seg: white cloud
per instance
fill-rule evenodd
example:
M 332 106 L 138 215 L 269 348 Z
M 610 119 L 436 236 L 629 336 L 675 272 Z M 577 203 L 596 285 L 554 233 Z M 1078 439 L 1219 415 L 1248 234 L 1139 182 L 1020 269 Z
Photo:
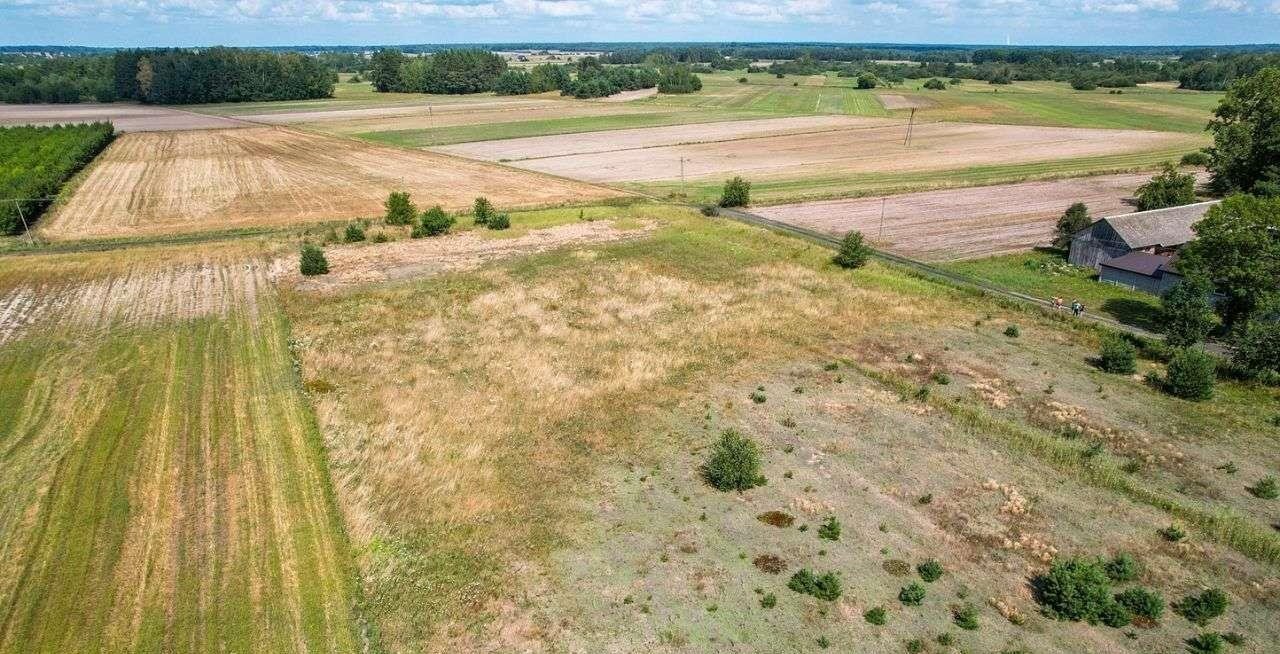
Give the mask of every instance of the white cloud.
M 1248 3 L 1243 0 L 1208 0 L 1206 3 L 1206 9 L 1212 10 L 1232 12 L 1241 12 L 1249 9 Z

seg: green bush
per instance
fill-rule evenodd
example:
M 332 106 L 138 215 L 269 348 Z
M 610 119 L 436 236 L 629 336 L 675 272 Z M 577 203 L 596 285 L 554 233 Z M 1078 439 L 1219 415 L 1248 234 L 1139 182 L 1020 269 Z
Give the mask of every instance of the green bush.
M 869 623 L 874 625 L 881 626 L 885 625 L 887 622 L 887 613 L 883 606 L 878 606 L 870 609 L 863 614 L 864 619 Z
M 472 213 L 475 225 L 487 225 L 490 219 L 495 212 L 492 204 L 484 197 L 478 197 L 474 200 Z
M 389 225 L 410 225 L 418 214 L 417 208 L 410 199 L 410 195 L 406 192 L 391 192 L 384 204 L 385 210 L 384 221 Z
M 907 654 L 922 654 L 926 648 L 926 643 L 921 639 L 917 638 L 906 641 L 905 646 Z
M 443 211 L 440 206 L 436 205 L 429 209 L 421 215 L 411 234 L 413 238 L 418 238 L 434 236 L 446 233 L 455 223 L 455 219 Z
M 302 246 L 300 258 L 300 271 L 303 276 L 313 276 L 325 274 L 329 272 L 328 264 L 322 249 L 318 246 L 309 243 Z
M 829 572 L 820 576 L 816 575 L 806 568 L 795 573 L 788 582 L 788 588 L 798 593 L 810 595 L 816 598 L 828 601 L 834 601 L 839 598 L 842 592 L 839 576 L 833 572 Z
M 865 244 L 863 235 L 857 231 L 850 231 L 843 238 L 837 253 L 831 261 L 842 268 L 849 269 L 863 267 L 871 254 L 871 248 Z
M 1201 594 L 1189 595 L 1179 602 L 1173 605 L 1174 611 L 1196 625 L 1204 627 L 1212 620 L 1224 614 L 1230 603 L 1225 593 L 1217 588 L 1205 589 Z
M 1129 610 L 1132 614 L 1153 620 L 1159 620 L 1163 613 L 1165 605 L 1163 598 L 1159 593 L 1139 587 L 1134 587 L 1123 591 L 1114 597 L 1117 603 Z
M 1176 353 L 1168 365 L 1164 382 L 1165 391 L 1177 397 L 1195 401 L 1205 400 L 1212 397 L 1216 378 L 1216 360 L 1210 355 L 1197 349 L 1185 349 Z
M 761 608 L 770 609 L 775 607 L 777 603 L 777 596 L 773 593 L 768 593 L 763 596 L 760 601 Z
M 944 573 L 943 567 L 936 559 L 929 559 L 917 566 L 917 571 L 920 577 L 927 583 L 931 583 L 939 579 Z
M 1185 531 L 1176 525 L 1172 524 L 1167 527 L 1159 530 L 1157 532 L 1161 537 L 1170 542 L 1179 542 L 1185 538 Z
M 1219 634 L 1211 632 L 1205 632 L 1187 640 L 1188 650 L 1192 654 L 1220 654 L 1224 649 L 1224 640 Z
M 1120 628 L 1129 625 L 1132 620 L 1132 614 L 1127 608 L 1112 599 L 1105 603 L 1099 613 L 1098 620 L 1108 626 L 1114 628 Z
M 1014 338 L 1018 338 L 1020 335 L 1020 328 L 1016 325 L 1010 325 L 1004 330 L 1003 334 L 1007 337 Z
M 1180 160 L 1180 164 L 1184 166 L 1189 166 L 1206 167 L 1210 164 L 1212 160 L 1209 154 L 1201 150 L 1188 153 L 1184 155 Z
M 1133 374 L 1136 370 L 1136 359 L 1137 353 L 1136 349 L 1128 340 L 1118 336 L 1113 336 L 1103 339 L 1098 361 L 1100 368 L 1106 372 L 1117 374 Z
M 901 588 L 898 597 L 901 603 L 908 606 L 919 606 L 923 600 L 926 594 L 925 588 L 918 583 L 913 582 L 910 584 Z
M 357 243 L 364 240 L 364 226 L 357 222 L 353 223 L 347 223 L 347 229 L 342 235 L 342 243 Z
M 1104 567 L 1107 575 L 1113 582 L 1121 583 L 1131 581 L 1139 575 L 1140 571 L 1139 565 L 1132 555 L 1128 553 L 1121 553 L 1106 562 Z
M 1137 190 L 1137 203 L 1139 211 L 1145 211 L 1190 204 L 1196 202 L 1194 175 L 1180 173 L 1171 163 L 1166 163 L 1163 171 Z
M 1268 475 L 1259 480 L 1255 485 L 1247 489 L 1251 494 L 1258 498 L 1268 500 L 1273 500 L 1280 496 L 1280 485 L 1278 485 L 1276 477 Z
M 841 525 L 836 517 L 832 516 L 826 519 L 820 526 L 818 530 L 818 536 L 823 539 L 833 541 L 839 541 L 841 533 Z
M 713 205 L 702 205 L 700 208 L 700 213 L 704 216 L 708 217 L 712 217 L 717 216 L 719 212 L 717 206 Z
M 978 610 L 972 603 L 966 603 L 952 609 L 953 622 L 962 629 L 973 631 L 979 629 Z
M 752 441 L 732 429 L 726 429 L 712 447 L 711 455 L 703 465 L 701 471 L 704 478 L 710 485 L 722 491 L 741 491 L 763 485 L 765 480 L 761 473 L 761 456 L 759 447 Z
M 1215 317 L 1210 299 L 1213 287 L 1205 282 L 1193 278 L 1184 280 L 1163 294 L 1159 320 L 1162 330 L 1166 334 L 1165 343 L 1171 347 L 1186 348 L 1201 342 L 1209 334 L 1215 323 Z
M 489 230 L 504 230 L 510 228 L 510 219 L 508 214 L 504 213 L 494 213 L 489 218 L 486 224 Z
M 723 188 L 722 195 L 718 203 L 719 207 L 736 207 L 747 206 L 750 202 L 750 183 L 739 176 L 736 176 L 731 179 L 726 181 Z
M 1231 360 L 1234 368 L 1250 380 L 1280 372 L 1280 322 L 1269 320 L 1251 320 L 1242 329 L 1238 329 L 1233 342 L 1233 348 Z
M 1055 561 L 1047 572 L 1036 578 L 1035 583 L 1038 601 L 1044 606 L 1045 613 L 1060 620 L 1081 621 L 1096 623 L 1107 605 L 1113 603 L 1109 579 L 1101 561 L 1078 557 L 1071 557 Z
M 923 88 L 929 90 L 946 90 L 946 83 L 942 80 L 938 78 L 932 78 L 924 82 Z

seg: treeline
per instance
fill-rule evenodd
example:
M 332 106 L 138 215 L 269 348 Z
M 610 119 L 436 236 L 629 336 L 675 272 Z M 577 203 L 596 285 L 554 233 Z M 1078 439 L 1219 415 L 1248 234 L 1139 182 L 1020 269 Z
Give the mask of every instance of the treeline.
M 442 51 L 428 56 L 410 57 L 395 48 L 375 52 L 371 59 L 370 80 L 378 92 L 410 92 L 444 94 L 460 94 L 492 91 L 503 96 L 559 91 L 564 95 L 580 98 L 602 97 L 625 91 L 652 88 L 666 80 L 662 93 L 687 93 L 701 89 L 701 82 L 686 65 L 671 63 L 663 67 L 606 65 L 597 57 L 583 57 L 573 64 L 563 65 L 544 63 L 528 69 L 509 69 L 503 58 L 488 51 L 475 49 Z
M 119 97 L 160 104 L 185 104 L 309 99 L 330 97 L 337 78 L 335 73 L 315 59 L 296 53 L 282 53 L 217 47 L 198 51 L 177 49 L 159 50 L 123 50 L 113 54 L 112 67 L 115 90 Z
M 1211 54 L 1203 58 L 1192 58 L 1184 63 L 1183 68 L 1178 77 L 1181 88 L 1200 90 L 1225 90 L 1237 79 L 1251 76 L 1268 67 L 1280 66 L 1280 54 L 1243 54 L 1216 56 Z
M 111 142 L 115 130 L 109 122 L 77 125 L 32 127 L 28 126 L 0 128 L 0 234 L 15 234 L 34 222 L 58 193 L 63 183 L 88 163 Z
M 336 74 L 323 60 L 300 54 L 217 47 L 200 50 L 171 49 L 155 50 L 118 50 L 112 55 L 45 57 L 10 55 L 0 57 L 0 101 L 15 103 L 73 103 L 87 101 L 110 102 L 123 99 L 162 104 L 181 104 L 305 99 L 331 97 Z

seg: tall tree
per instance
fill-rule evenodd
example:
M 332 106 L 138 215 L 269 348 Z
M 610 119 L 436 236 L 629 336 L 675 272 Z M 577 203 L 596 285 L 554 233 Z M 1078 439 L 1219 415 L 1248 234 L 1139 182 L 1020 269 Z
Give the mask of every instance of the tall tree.
M 1228 329 L 1243 324 L 1269 306 L 1273 306 L 1280 294 L 1280 197 L 1262 198 L 1246 195 L 1236 195 L 1211 208 L 1204 218 L 1193 226 L 1197 238 L 1183 247 L 1178 264 L 1180 270 L 1189 277 L 1197 277 L 1215 284 L 1226 296 L 1216 307 Z
M 1214 134 L 1214 146 L 1208 150 L 1211 157 L 1212 186 L 1218 193 L 1245 192 L 1280 196 L 1280 67 L 1269 67 L 1234 82 L 1215 111 L 1215 117 L 1207 127 Z
M 376 52 L 371 59 L 371 79 L 376 91 L 383 92 L 399 90 L 401 82 L 401 68 L 405 62 L 405 56 L 397 49 L 384 49 Z
M 1180 173 L 1172 163 L 1166 163 L 1162 172 L 1153 177 L 1150 181 L 1140 187 L 1137 192 L 1137 201 L 1139 210 L 1144 211 L 1179 206 L 1196 202 L 1194 175 Z
M 1076 202 L 1069 207 L 1059 219 L 1056 226 L 1056 236 L 1053 244 L 1059 248 L 1069 247 L 1073 236 L 1078 232 L 1088 227 L 1093 222 L 1086 205 L 1081 202 Z
M 1193 277 L 1186 279 L 1162 295 L 1160 322 L 1168 344 L 1175 347 L 1189 347 L 1201 341 L 1210 333 L 1215 321 L 1210 297 L 1212 286 L 1203 279 Z

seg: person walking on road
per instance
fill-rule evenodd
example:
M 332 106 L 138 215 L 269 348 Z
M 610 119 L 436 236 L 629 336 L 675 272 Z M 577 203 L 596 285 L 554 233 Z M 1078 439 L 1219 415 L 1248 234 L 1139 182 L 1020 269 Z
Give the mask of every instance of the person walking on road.
M 1073 300 L 1071 304 L 1071 309 L 1074 316 L 1079 317 L 1083 310 L 1083 305 L 1077 300 Z

